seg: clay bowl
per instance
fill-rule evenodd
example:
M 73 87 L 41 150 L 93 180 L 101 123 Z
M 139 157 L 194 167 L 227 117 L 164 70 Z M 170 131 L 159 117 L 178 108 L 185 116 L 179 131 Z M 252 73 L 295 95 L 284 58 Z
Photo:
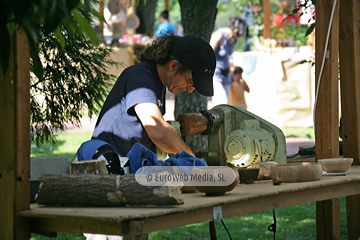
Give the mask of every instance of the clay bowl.
M 316 162 L 304 162 L 300 163 L 294 163 L 280 164 L 271 166 L 270 171 L 270 176 L 273 181 L 280 179 L 284 182 L 298 182 L 315 181 L 320 179 L 322 175 L 323 170 L 321 164 Z
M 208 166 L 210 167 L 200 167 L 192 169 L 192 176 L 199 177 L 204 179 L 207 181 L 202 181 L 192 182 L 194 186 L 196 186 L 197 191 L 204 193 L 208 196 L 216 196 L 223 195 L 227 192 L 232 191 L 239 183 L 239 176 L 238 172 L 236 168 L 230 167 Z M 211 180 L 210 175 L 214 181 Z
M 253 184 L 254 182 L 258 177 L 259 171 L 261 169 L 257 168 L 240 168 L 238 169 L 240 181 L 241 184 Z
M 344 172 L 348 171 L 353 161 L 353 158 L 331 158 L 327 159 L 321 159 L 317 161 L 322 165 L 322 168 L 325 172 L 330 173 L 337 173 Z

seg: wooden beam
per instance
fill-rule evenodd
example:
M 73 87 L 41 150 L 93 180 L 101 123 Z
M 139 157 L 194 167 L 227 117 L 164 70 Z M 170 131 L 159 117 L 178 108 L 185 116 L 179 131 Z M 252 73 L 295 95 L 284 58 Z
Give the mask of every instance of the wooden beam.
M 357 114 L 360 113 L 360 67 L 358 64 L 360 60 L 360 0 L 349 0 L 347 1 L 340 1 L 340 25 L 340 31 L 339 36 L 341 43 L 339 47 L 340 71 L 341 102 L 342 116 L 342 127 L 344 150 L 344 157 L 350 157 L 354 159 L 353 165 L 360 165 L 360 116 Z M 348 234 L 348 239 L 360 239 L 360 229 L 358 226 L 360 219 L 359 211 L 360 213 L 360 195 L 353 195 L 355 196 L 346 197 L 346 201 Z
M 99 12 L 103 17 L 104 15 L 104 0 L 100 0 L 99 3 Z M 99 27 L 102 35 L 103 35 L 104 23 L 105 22 L 101 21 L 99 23 Z
M 0 73 L 0 111 L 3 113 L 0 118 L 0 151 L 2 154 L 2 159 L 0 162 L 0 210 L 3 220 L 0 226 L 0 239 L 30 239 L 28 219 L 16 214 L 20 211 L 29 209 L 30 205 L 30 186 L 29 182 L 30 168 L 30 117 L 29 106 L 30 92 L 29 87 L 30 79 L 30 59 L 26 35 L 17 29 L 11 38 L 11 44 L 12 44 L 9 63 L 9 70 L 5 73 Z
M 270 39 L 270 23 L 271 25 L 270 17 L 271 13 L 270 8 L 270 0 L 264 0 L 263 3 L 263 9 L 264 17 L 263 21 L 264 27 L 263 35 L 264 39 Z
M 316 152 L 316 159 L 339 157 L 339 120 L 338 67 L 339 25 L 339 4 L 336 5 L 332 23 L 331 31 L 327 48 L 325 47 L 328 28 L 330 21 L 330 16 L 333 9 L 333 1 L 323 0 L 317 1 L 316 24 L 318 26 L 316 30 L 316 43 L 315 66 L 316 90 L 318 94 L 315 116 L 315 130 Z M 316 206 L 317 210 L 317 239 L 340 239 L 340 228 L 339 199 L 333 199 L 321 202 L 317 202 Z M 322 72 L 321 73 L 324 55 L 326 56 Z
M 164 0 L 165 2 L 165 10 L 170 11 L 169 0 Z
M 359 203 L 360 199 L 360 195 L 355 195 L 347 197 L 346 198 L 346 207 L 347 219 L 348 235 L 348 239 L 360 239 L 360 233 L 359 224 L 360 216 L 359 218 L 360 209 L 360 205 Z
M 344 148 L 344 157 L 349 157 L 354 158 L 353 165 L 360 165 L 360 115 L 355 113 L 360 113 L 360 67 L 358 63 L 360 62 L 360 11 L 360 4 L 359 0 L 349 0 L 347 1 L 340 1 L 340 20 L 340 39 L 341 43 L 339 47 L 340 67 L 341 104 L 342 114 L 342 128 Z
M 341 199 L 337 198 L 336 199 L 332 199 L 319 202 L 316 202 L 317 229 L 317 239 L 332 239 L 336 240 L 336 239 L 340 240 L 340 216 L 340 204 L 340 200 Z

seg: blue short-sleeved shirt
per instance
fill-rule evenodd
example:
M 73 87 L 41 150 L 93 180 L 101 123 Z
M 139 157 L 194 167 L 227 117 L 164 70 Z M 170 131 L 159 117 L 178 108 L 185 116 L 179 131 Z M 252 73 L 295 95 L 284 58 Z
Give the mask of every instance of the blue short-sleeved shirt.
M 171 33 L 176 34 L 176 27 L 171 23 L 167 21 L 165 22 L 163 22 L 159 24 L 155 34 L 158 37 L 160 37 L 168 33 Z
M 108 96 L 103 106 L 97 121 L 92 137 L 94 139 L 100 139 L 112 145 L 120 156 L 125 156 L 135 143 L 139 142 L 147 148 L 155 152 L 156 147 L 149 137 L 137 116 L 134 110 L 134 105 L 141 103 L 153 103 L 158 105 L 163 115 L 165 114 L 165 98 L 166 88 L 162 83 L 158 75 L 155 62 L 143 62 L 126 68 L 120 75 Z

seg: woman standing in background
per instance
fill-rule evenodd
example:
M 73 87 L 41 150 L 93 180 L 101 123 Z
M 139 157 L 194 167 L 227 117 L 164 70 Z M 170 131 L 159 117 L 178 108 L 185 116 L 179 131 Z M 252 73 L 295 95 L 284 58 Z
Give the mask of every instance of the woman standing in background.
M 214 75 L 214 95 L 212 99 L 214 106 L 221 104 L 229 104 L 229 96 L 231 80 L 230 77 L 230 65 L 229 58 L 233 52 L 238 37 L 246 35 L 247 30 L 247 26 L 246 22 L 242 19 L 238 17 L 231 17 L 230 20 L 230 26 L 216 30 L 212 35 L 210 40 L 210 44 L 215 51 L 216 59 L 216 69 Z

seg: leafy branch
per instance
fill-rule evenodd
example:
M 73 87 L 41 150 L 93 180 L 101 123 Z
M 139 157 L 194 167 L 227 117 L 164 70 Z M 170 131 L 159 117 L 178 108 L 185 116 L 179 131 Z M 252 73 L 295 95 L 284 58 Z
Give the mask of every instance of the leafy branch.
M 90 39 L 96 46 L 99 42 L 97 35 L 91 24 L 93 18 L 97 18 L 101 21 L 104 21 L 103 17 L 93 8 L 91 3 L 98 3 L 98 0 L 19 0 L 15 1 L 11 0 L 5 0 L 0 2 L 0 67 L 5 73 L 8 69 L 9 65 L 10 43 L 10 38 L 17 26 L 25 32 L 28 38 L 30 53 L 33 63 L 33 71 L 40 79 L 43 71 L 41 62 L 38 54 L 39 32 L 42 27 L 45 35 L 53 32 L 54 36 L 58 39 L 63 49 L 65 46 L 65 32 L 60 30 L 60 26 L 70 35 L 78 34 L 80 36 Z
M 80 120 L 83 115 L 91 116 L 97 112 L 115 80 L 115 76 L 109 74 L 108 68 L 119 65 L 110 58 L 112 50 L 108 48 L 102 48 L 95 45 L 90 41 L 80 37 L 76 34 L 69 35 L 64 29 L 61 29 L 63 37 L 67 43 L 64 49 L 61 47 L 61 43 L 55 38 L 53 33 L 46 34 L 43 28 L 39 35 L 39 43 L 38 48 L 43 70 L 43 74 L 41 78 L 38 77 L 32 72 L 30 80 L 31 82 L 30 88 L 31 92 L 30 106 L 31 128 L 31 139 L 39 145 L 45 142 L 54 142 L 54 132 L 65 130 L 66 123 L 70 122 L 76 126 L 80 126 Z M 33 72 L 34 66 L 32 61 L 31 69 Z

